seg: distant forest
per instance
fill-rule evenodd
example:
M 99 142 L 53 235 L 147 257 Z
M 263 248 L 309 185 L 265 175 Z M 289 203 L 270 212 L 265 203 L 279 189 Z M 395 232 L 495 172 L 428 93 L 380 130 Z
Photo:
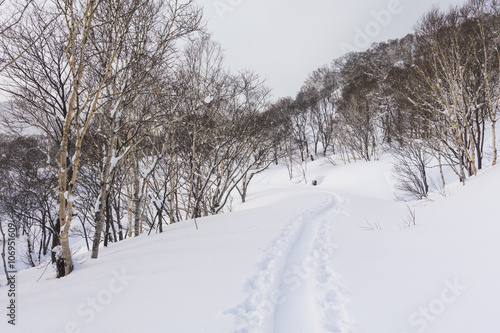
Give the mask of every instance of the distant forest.
M 270 91 L 258 75 L 250 71 L 231 73 L 224 65 L 221 47 L 207 33 L 200 9 L 192 2 L 149 0 L 99 1 L 8 2 L 0 0 L 0 62 L 1 90 L 12 96 L 2 112 L 4 133 L 0 135 L 0 226 L 14 222 L 27 251 L 21 255 L 25 265 L 36 266 L 50 256 L 59 278 L 74 270 L 69 237 L 84 238 L 93 258 L 98 258 L 99 246 L 147 233 L 163 232 L 164 225 L 230 211 L 233 200 L 245 201 L 251 179 L 274 163 L 287 165 L 291 178 L 311 160 L 327 156 L 333 163 L 376 160 L 384 153 L 394 154 L 399 189 L 405 198 L 426 198 L 433 185 L 438 191 L 447 185 L 443 170 L 451 168 L 463 184 L 483 167 L 498 163 L 496 128 L 500 105 L 500 4 L 495 0 L 470 0 L 464 5 L 444 12 L 433 8 L 420 19 L 414 32 L 403 38 L 373 45 L 365 52 L 350 53 L 311 73 L 297 95 L 270 103 Z M 428 168 L 440 168 L 441 184 L 429 184 Z

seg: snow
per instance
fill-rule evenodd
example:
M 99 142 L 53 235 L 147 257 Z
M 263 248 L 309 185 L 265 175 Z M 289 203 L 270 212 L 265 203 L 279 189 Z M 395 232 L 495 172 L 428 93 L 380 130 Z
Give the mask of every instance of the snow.
M 58 259 L 62 258 L 63 256 L 62 247 L 60 245 L 55 247 L 51 251 L 55 253 L 55 257 Z
M 214 99 L 215 98 L 211 96 L 207 96 L 206 98 L 205 96 L 204 103 L 206 104 L 210 104 Z
M 126 147 L 124 151 L 120 156 L 116 156 L 116 153 L 114 149 L 113 148 L 111 163 L 110 169 L 111 171 L 115 169 L 118 163 L 127 155 L 131 148 L 130 146 L 128 147 Z
M 434 193 L 429 200 L 407 203 L 416 213 L 416 225 L 409 227 L 404 222 L 408 210 L 407 204 L 396 200 L 391 159 L 385 158 L 379 161 L 334 166 L 324 159 L 307 164 L 307 180 L 317 179 L 318 186 L 300 183 L 300 178 L 289 181 L 287 168 L 277 167 L 255 176 L 245 204 L 234 204 L 233 212 L 196 220 L 201 228 L 197 231 L 192 221 L 167 226 L 163 234 L 134 238 L 102 249 L 98 260 L 90 259 L 90 254 L 81 249 L 75 256 L 75 272 L 57 281 L 53 269 L 36 268 L 21 271 L 17 276 L 18 314 L 16 331 L 25 332 L 261 332 L 292 333 L 296 332 L 409 333 L 417 332 L 490 333 L 500 332 L 500 307 L 499 226 L 500 167 L 490 167 L 468 181 L 466 186 L 456 183 L 449 186 L 447 198 Z M 6 309 L 7 303 L 5 280 L 3 275 L 0 279 L 0 309 Z M 2 314 L 0 332 L 13 332 Z

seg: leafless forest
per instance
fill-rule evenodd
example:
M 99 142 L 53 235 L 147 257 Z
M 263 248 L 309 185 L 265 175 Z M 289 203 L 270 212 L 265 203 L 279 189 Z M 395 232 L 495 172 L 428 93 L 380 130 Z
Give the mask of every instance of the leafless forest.
M 399 189 L 408 197 L 425 198 L 431 187 L 442 188 L 447 185 L 443 175 L 440 184 L 429 184 L 427 169 L 450 167 L 464 183 L 486 165 L 497 164 L 496 128 L 500 105 L 500 4 L 495 0 L 471 0 L 461 7 L 445 11 L 431 9 L 418 23 L 415 31 L 403 38 L 374 45 L 364 52 L 347 54 L 310 74 L 297 96 L 281 98 L 273 102 L 263 79 L 251 71 L 232 73 L 225 66 L 222 48 L 207 32 L 201 10 L 193 1 L 129 0 L 84 0 L 20 1 L 0 0 L 0 89 L 11 97 L 2 107 L 2 133 L 0 137 L 0 218 L 2 225 L 13 220 L 28 250 L 21 256 L 26 265 L 37 266 L 50 255 L 59 277 L 70 274 L 73 268 L 71 237 L 84 237 L 93 258 L 98 258 L 99 246 L 146 234 L 162 232 L 165 225 L 231 210 L 233 200 L 245 201 L 247 190 L 253 176 L 274 164 L 287 164 L 291 177 L 311 160 L 321 156 L 336 156 L 345 163 L 361 160 L 376 160 L 382 153 L 390 152 L 395 155 Z

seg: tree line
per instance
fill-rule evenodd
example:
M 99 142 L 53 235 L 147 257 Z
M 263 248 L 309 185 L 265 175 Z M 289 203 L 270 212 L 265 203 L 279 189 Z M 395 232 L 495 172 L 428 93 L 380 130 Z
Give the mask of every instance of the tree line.
M 462 183 L 475 174 L 487 163 L 495 165 L 498 159 L 496 125 L 499 117 L 500 97 L 499 75 L 500 71 L 500 3 L 495 0 L 471 0 L 462 5 L 444 11 L 434 8 L 427 12 L 417 24 L 414 32 L 402 38 L 375 44 L 364 52 L 350 53 L 311 73 L 296 96 L 284 98 L 273 104 L 269 113 L 282 124 L 282 148 L 294 153 L 296 164 L 305 163 L 319 154 L 325 156 L 336 154 L 345 162 L 360 160 L 375 160 L 384 152 L 392 152 L 396 160 L 395 171 L 399 178 L 398 187 L 406 196 L 421 198 L 427 196 L 430 186 L 428 172 L 433 166 L 440 169 L 442 188 L 446 184 L 443 168 L 451 168 Z

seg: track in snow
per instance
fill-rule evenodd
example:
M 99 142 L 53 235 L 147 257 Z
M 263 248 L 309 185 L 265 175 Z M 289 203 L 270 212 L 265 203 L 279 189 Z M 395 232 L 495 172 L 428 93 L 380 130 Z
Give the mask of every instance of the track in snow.
M 238 333 L 260 333 L 347 332 L 347 315 L 343 307 L 341 288 L 335 280 L 335 274 L 331 268 L 332 257 L 334 246 L 330 238 L 330 226 L 341 205 L 341 199 L 331 194 L 325 194 L 326 198 L 322 204 L 312 209 L 300 213 L 290 220 L 281 233 L 266 250 L 264 257 L 259 266 L 261 271 L 248 282 L 249 295 L 245 302 L 229 312 L 236 315 Z

